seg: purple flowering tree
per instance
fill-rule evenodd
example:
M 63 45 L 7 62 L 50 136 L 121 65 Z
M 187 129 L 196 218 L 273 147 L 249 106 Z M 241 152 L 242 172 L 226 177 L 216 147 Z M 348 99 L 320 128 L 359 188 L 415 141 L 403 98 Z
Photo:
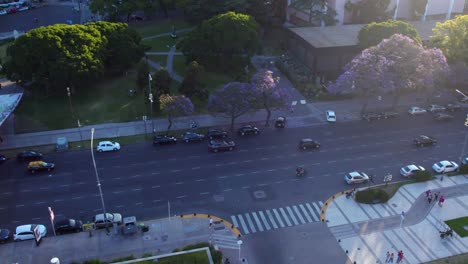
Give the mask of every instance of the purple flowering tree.
M 421 88 L 426 90 L 433 91 L 442 81 L 446 79 L 449 72 L 449 68 L 446 59 L 441 50 L 437 49 L 424 49 L 424 47 L 410 38 L 400 34 L 396 34 L 388 39 L 385 39 L 377 45 L 364 50 L 349 63 L 344 68 L 345 72 L 338 78 L 336 82 L 329 87 L 329 92 L 334 94 L 341 93 L 356 93 L 363 97 L 365 102 L 361 111 L 364 112 L 367 107 L 367 100 L 370 95 L 392 93 L 394 94 L 393 107 L 397 105 L 401 92 L 405 90 Z
M 275 78 L 272 71 L 268 70 L 262 70 L 252 76 L 251 82 L 255 90 L 257 101 L 258 104 L 267 111 L 267 115 L 265 123 L 265 126 L 269 126 L 270 119 L 272 110 L 286 109 L 289 105 L 291 96 L 288 90 L 278 85 L 279 81 L 279 78 Z
M 194 107 L 189 97 L 182 96 L 172 96 L 168 94 L 164 94 L 159 97 L 160 104 L 160 108 L 166 115 L 168 119 L 169 123 L 167 130 L 168 133 L 173 123 L 173 118 L 179 116 L 188 115 L 194 112 Z
M 221 88 L 217 90 L 210 95 L 208 105 L 208 109 L 215 114 L 220 114 L 227 117 L 231 119 L 231 130 L 233 130 L 234 126 L 235 119 L 251 111 L 254 105 L 256 97 L 255 95 L 255 91 L 252 85 L 248 83 L 233 82 L 225 85 Z

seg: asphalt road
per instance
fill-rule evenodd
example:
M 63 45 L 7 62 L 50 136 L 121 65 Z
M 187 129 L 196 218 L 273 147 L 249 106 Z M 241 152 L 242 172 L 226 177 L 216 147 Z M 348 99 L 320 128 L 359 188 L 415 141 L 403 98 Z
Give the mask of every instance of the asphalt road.
M 393 120 L 383 120 L 372 123 L 360 121 L 332 124 L 322 124 L 303 128 L 265 129 L 260 135 L 241 138 L 235 135 L 231 137 L 238 143 L 238 150 L 225 153 L 208 153 L 206 142 L 154 147 L 148 143 L 123 146 L 121 152 L 96 154 L 96 161 L 102 184 L 107 211 L 121 213 L 125 216 L 134 215 L 141 220 L 168 216 L 168 201 L 170 205 L 171 215 L 197 212 L 208 213 L 229 219 L 230 215 L 312 201 L 323 201 L 334 193 L 350 188 L 343 180 L 344 174 L 350 171 L 359 170 L 376 175 L 376 183 L 380 183 L 386 173 L 393 173 L 393 181 L 404 179 L 398 173 L 400 167 L 414 163 L 430 169 L 434 162 L 444 159 L 457 161 L 461 152 L 466 131 L 464 125 L 464 113 L 459 112 L 453 122 L 437 123 L 428 116 L 410 117 L 406 116 Z M 2 227 L 12 228 L 20 224 L 36 223 L 49 224 L 47 206 L 53 207 L 57 218 L 73 218 L 87 220 L 102 210 L 89 150 L 45 155 L 44 161 L 56 162 L 56 170 L 51 173 L 39 173 L 32 175 L 26 172 L 26 164 L 11 160 L 0 166 L 0 218 Z M 436 147 L 418 148 L 411 144 L 412 138 L 420 133 L 436 137 L 440 143 Z M 297 142 L 304 137 L 311 137 L 321 142 L 321 150 L 301 152 L 297 149 Z M 295 168 L 300 165 L 309 170 L 306 178 L 295 178 Z M 259 198 L 253 195 L 256 190 L 265 192 L 265 197 Z

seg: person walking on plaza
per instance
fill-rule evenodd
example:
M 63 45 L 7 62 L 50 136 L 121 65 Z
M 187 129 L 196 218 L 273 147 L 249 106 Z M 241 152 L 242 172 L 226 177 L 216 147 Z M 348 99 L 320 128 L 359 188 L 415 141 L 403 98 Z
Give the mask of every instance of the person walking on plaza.
M 388 263 L 390 258 L 390 253 L 388 250 L 386 254 L 386 259 L 385 263 Z
M 425 192 L 426 194 L 427 199 L 429 196 L 430 194 L 431 196 L 431 190 L 429 189 Z
M 439 199 L 439 205 L 441 208 L 445 200 L 443 196 L 441 195 Z
M 398 250 L 397 259 L 396 263 L 400 263 L 402 261 L 403 257 L 403 252 L 400 250 L 399 252 Z
M 434 194 L 434 201 L 438 201 L 440 193 L 441 192 L 438 192 Z
M 429 205 L 432 201 L 432 194 L 428 194 L 430 195 L 427 197 Z

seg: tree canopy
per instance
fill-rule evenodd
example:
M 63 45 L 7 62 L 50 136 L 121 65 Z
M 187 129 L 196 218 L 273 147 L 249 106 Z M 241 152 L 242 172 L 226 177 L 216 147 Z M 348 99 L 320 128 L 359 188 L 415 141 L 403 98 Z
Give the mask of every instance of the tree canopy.
M 268 27 L 278 27 L 282 26 L 286 19 L 286 12 L 287 0 L 247 0 L 248 5 L 247 9 L 247 13 L 251 15 L 257 22 L 263 26 Z
M 214 16 L 231 11 L 239 13 L 245 13 L 247 6 L 248 6 L 247 1 L 243 0 L 183 0 L 179 2 L 179 6 L 183 9 L 186 16 L 190 21 L 195 22 L 200 22 L 204 20 L 208 19 Z
M 389 20 L 381 22 L 373 22 L 364 26 L 358 33 L 358 45 L 363 49 L 379 44 L 383 39 L 391 38 L 390 37 L 395 34 L 401 34 L 409 37 L 419 44 L 422 43 L 420 36 L 416 29 L 410 24 L 406 22 L 397 20 Z
M 191 98 L 194 96 L 199 95 L 206 96 L 205 99 L 208 96 L 203 94 L 203 85 L 201 79 L 201 75 L 203 74 L 204 70 L 202 65 L 198 64 L 198 62 L 194 61 L 192 61 L 187 67 L 185 76 L 179 88 L 179 92 Z
M 248 65 L 250 57 L 256 52 L 259 46 L 259 40 L 258 33 L 259 27 L 257 23 L 251 16 L 233 12 L 229 12 L 214 17 L 205 21 L 196 29 L 192 31 L 177 44 L 177 48 L 181 50 L 189 61 L 196 61 L 208 68 L 218 70 L 227 70 L 236 72 L 242 69 L 246 65 Z
M 448 20 L 442 23 L 437 23 L 436 26 L 433 30 L 433 34 L 430 38 L 430 45 L 434 47 L 440 48 L 444 53 L 450 63 L 462 62 L 468 65 L 468 15 L 461 15 L 452 20 Z
M 166 115 L 168 119 L 169 123 L 167 130 L 168 132 L 172 125 L 174 117 L 188 115 L 194 112 L 194 106 L 189 98 L 182 95 L 178 96 L 173 96 L 166 94 L 164 94 L 159 97 L 160 104 L 160 108 Z
M 383 21 L 389 18 L 390 16 L 387 10 L 391 0 L 362 0 L 355 3 L 348 1 L 345 6 L 346 10 L 350 11 L 352 15 L 352 23 L 355 24 L 367 24 L 367 23 Z
M 71 25 L 59 24 L 33 29 L 17 39 L 7 50 L 7 60 L 4 65 L 6 75 L 12 80 L 32 81 L 50 88 L 70 86 L 84 86 L 88 83 L 101 77 L 106 73 L 121 72 L 141 59 L 144 53 L 140 38 L 136 32 L 125 24 L 121 23 L 97 22 L 84 25 Z
M 167 15 L 167 0 L 150 1 L 148 0 L 91 0 L 89 7 L 93 13 L 105 14 L 109 15 L 108 16 L 107 20 L 115 22 L 123 20 L 129 21 L 132 13 L 136 11 L 143 10 L 149 14 L 154 11 L 159 7 Z M 124 17 L 126 19 L 120 19 Z

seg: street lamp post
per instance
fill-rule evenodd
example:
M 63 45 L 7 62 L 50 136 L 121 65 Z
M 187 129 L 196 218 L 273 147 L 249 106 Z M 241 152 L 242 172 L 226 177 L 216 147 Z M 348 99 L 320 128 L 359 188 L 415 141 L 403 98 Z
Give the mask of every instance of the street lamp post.
M 108 232 L 106 233 L 109 233 L 107 223 L 107 214 L 103 196 L 103 194 L 99 177 L 95 160 L 94 155 L 93 143 L 94 133 L 94 128 L 92 128 L 91 131 L 91 145 L 90 147 L 93 164 L 94 169 L 97 182 L 97 186 L 99 191 L 104 217 L 104 221 L 106 224 L 106 229 Z
M 151 91 L 151 85 L 152 77 L 150 73 L 148 75 L 148 87 L 149 93 L 148 98 L 150 102 L 150 116 L 152 127 L 152 134 L 154 137 L 155 128 L 154 128 L 153 111 L 152 107 L 153 105 L 153 95 Z
M 71 99 L 71 92 L 69 87 L 66 88 L 69 101 L 69 103 L 73 118 L 75 118 L 77 120 L 77 124 L 79 132 L 81 144 L 80 147 L 83 145 L 83 139 L 81 131 L 81 124 L 79 119 L 74 110 Z
M 238 240 L 237 243 L 239 247 L 239 261 L 241 261 L 241 246 L 243 242 L 242 240 Z

